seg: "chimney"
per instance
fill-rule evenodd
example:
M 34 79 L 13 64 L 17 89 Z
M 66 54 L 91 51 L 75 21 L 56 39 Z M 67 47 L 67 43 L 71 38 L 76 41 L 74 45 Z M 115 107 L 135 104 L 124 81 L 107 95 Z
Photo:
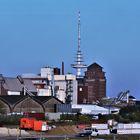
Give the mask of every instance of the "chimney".
M 63 76 L 64 74 L 64 62 L 62 60 L 62 72 L 61 72 Z

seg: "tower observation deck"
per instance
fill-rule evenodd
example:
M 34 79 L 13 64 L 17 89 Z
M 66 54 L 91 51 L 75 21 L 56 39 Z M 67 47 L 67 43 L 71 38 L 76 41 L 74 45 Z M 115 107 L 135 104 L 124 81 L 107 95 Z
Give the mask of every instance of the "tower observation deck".
M 80 11 L 78 14 L 78 48 L 76 54 L 75 64 L 71 64 L 72 67 L 76 69 L 77 72 L 76 77 L 78 78 L 82 78 L 83 77 L 82 74 L 82 69 L 86 68 L 88 66 L 82 62 L 84 62 L 83 59 L 83 53 L 82 55 L 80 44 L 81 46 L 81 39 L 80 26 L 81 26 L 80 21 Z

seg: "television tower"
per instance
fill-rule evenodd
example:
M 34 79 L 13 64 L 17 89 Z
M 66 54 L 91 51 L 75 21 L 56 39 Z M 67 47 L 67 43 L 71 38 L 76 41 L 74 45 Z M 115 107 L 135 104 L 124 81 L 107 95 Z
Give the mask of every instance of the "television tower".
M 71 65 L 72 67 L 76 69 L 77 72 L 76 77 L 78 78 L 82 78 L 83 77 L 81 71 L 82 69 L 87 67 L 87 65 L 82 63 L 83 61 L 83 59 L 81 49 L 80 47 L 81 43 L 80 28 L 80 24 L 81 26 L 80 21 L 80 12 L 79 10 L 78 17 L 78 48 L 76 54 L 76 60 L 75 61 L 76 63 Z

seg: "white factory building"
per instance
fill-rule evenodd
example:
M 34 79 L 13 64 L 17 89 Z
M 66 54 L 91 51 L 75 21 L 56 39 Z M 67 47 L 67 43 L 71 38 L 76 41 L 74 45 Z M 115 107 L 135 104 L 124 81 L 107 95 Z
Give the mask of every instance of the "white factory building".
M 72 109 L 79 109 L 81 114 L 95 114 L 93 115 L 103 114 L 101 115 L 109 114 L 109 109 L 96 105 L 81 104 L 73 104 L 72 107 Z
M 54 72 L 54 68 L 50 67 L 44 67 L 40 69 L 40 74 L 21 74 L 22 78 L 27 79 L 31 79 L 34 85 L 36 86 L 37 90 L 37 95 L 40 96 L 54 96 L 60 100 L 65 103 L 67 102 L 73 104 L 77 104 L 77 83 L 76 76 L 72 74 L 55 74 Z

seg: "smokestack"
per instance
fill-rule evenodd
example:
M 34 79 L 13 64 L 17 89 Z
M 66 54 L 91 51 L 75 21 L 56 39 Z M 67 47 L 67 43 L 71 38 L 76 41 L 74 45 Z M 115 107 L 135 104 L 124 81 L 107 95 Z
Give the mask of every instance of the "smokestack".
M 64 62 L 62 60 L 62 75 L 64 75 Z

